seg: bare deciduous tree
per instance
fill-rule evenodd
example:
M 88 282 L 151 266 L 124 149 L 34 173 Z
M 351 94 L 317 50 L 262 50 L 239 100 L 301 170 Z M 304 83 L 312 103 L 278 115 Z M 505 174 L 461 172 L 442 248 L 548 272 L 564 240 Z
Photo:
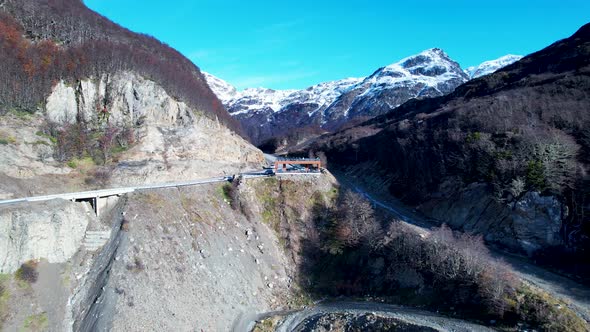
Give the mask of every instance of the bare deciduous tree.
M 338 224 L 336 228 L 336 236 L 340 240 L 348 245 L 353 246 L 357 244 L 362 240 L 372 243 L 380 231 L 380 227 L 375 217 L 373 208 L 369 202 L 360 195 L 349 190 L 344 193 L 344 196 L 337 212 Z

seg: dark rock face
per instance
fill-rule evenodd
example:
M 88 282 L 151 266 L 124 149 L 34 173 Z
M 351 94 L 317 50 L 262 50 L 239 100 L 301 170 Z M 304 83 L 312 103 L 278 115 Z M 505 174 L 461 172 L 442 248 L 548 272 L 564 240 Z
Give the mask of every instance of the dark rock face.
M 276 129 L 269 126 L 263 125 L 259 125 L 267 123 L 271 120 L 273 112 L 272 109 L 266 108 L 265 108 L 251 112 L 234 115 L 234 118 L 238 120 L 242 124 L 247 136 L 253 144 L 257 145 L 261 143 L 266 137 L 273 137 L 276 133 Z M 228 110 L 231 112 L 231 109 Z
M 563 244 L 560 234 L 562 222 L 567 216 L 567 207 L 554 196 L 542 196 L 537 192 L 528 192 L 519 200 L 509 203 L 501 203 L 493 198 L 487 185 L 480 183 L 474 183 L 461 192 L 447 198 L 432 200 L 421 206 L 421 210 L 434 218 L 455 228 L 474 233 L 483 234 L 486 241 L 496 243 L 508 248 L 524 252 L 531 255 L 536 251 L 543 248 L 558 246 Z
M 250 139 L 255 145 L 259 145 L 271 138 L 285 136 L 301 128 L 310 127 L 320 128 L 320 114 L 316 112 L 317 113 L 309 114 L 321 106 L 316 103 L 294 103 L 286 106 L 279 112 L 274 112 L 271 108 L 266 108 L 246 113 L 241 113 L 233 116 L 242 123 Z M 234 108 L 229 109 L 230 113 Z

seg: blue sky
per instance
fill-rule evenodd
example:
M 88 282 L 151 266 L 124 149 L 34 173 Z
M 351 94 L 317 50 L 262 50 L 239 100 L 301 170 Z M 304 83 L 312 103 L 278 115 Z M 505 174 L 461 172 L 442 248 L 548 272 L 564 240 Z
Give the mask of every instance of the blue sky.
M 572 34 L 583 24 L 590 22 L 590 0 L 423 0 L 417 1 L 377 0 L 333 1 L 311 0 L 166 0 L 84 0 L 87 6 L 131 30 L 149 34 L 179 50 L 201 68 L 227 81 L 240 89 L 261 86 L 277 89 L 300 89 L 320 82 L 348 77 L 367 76 L 377 69 L 428 48 L 438 47 L 444 50 L 464 68 L 507 54 L 526 55 Z

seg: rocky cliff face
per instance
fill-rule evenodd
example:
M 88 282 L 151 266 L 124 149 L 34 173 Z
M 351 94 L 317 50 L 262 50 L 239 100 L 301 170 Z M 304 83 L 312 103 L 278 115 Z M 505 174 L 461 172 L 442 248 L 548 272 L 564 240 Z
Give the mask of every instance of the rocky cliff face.
M 541 249 L 563 245 L 563 240 L 561 235 L 562 223 L 568 217 L 567 206 L 559 201 L 557 197 L 551 196 L 542 196 L 537 192 L 529 192 L 517 201 L 506 203 L 499 202 L 493 198 L 487 185 L 474 183 L 459 193 L 452 195 L 446 199 L 436 199 L 420 206 L 419 209 L 442 223 L 445 223 L 456 229 L 460 229 L 467 232 L 482 234 L 486 240 L 518 252 L 523 252 L 531 255 Z
M 45 259 L 50 263 L 62 263 L 68 261 L 78 250 L 81 244 L 87 227 L 93 216 L 93 212 L 88 205 L 66 201 L 49 201 L 45 203 L 32 203 L 25 210 L 18 206 L 0 206 L 0 246 L 1 250 L 0 259 L 0 273 L 14 273 L 25 261 L 32 260 Z
M 201 178 L 235 173 L 240 169 L 259 168 L 263 160 L 262 153 L 218 121 L 212 120 L 169 95 L 157 84 L 131 72 L 122 72 L 112 75 L 104 75 L 99 78 L 78 81 L 74 84 L 58 82 L 47 99 L 45 111 L 21 117 L 10 114 L 0 117 L 3 126 L 0 133 L 9 143 L 0 145 L 0 156 L 4 156 L 0 171 L 6 177 L 5 186 L 0 193 L 6 198 L 54 191 L 52 182 L 64 181 L 71 192 L 87 185 L 83 181 L 84 176 L 79 169 L 69 167 L 53 158 L 60 149 L 58 141 L 43 132 L 49 126 L 66 129 L 81 124 L 104 133 L 114 127 L 117 131 L 126 128 L 131 132 L 133 142 L 126 151 L 119 154 L 107 168 L 111 176 L 110 185 L 119 185 Z M 86 144 L 94 144 L 91 136 Z M 36 182 L 47 186 L 36 186 Z
M 234 172 L 241 168 L 257 168 L 263 160 L 261 153 L 251 146 L 243 139 L 217 121 L 209 119 L 197 110 L 190 109 L 186 104 L 171 97 L 160 87 L 151 81 L 129 72 L 125 72 L 110 76 L 105 75 L 95 80 L 91 79 L 80 81 L 77 87 L 69 87 L 62 82 L 55 87 L 47 102 L 47 116 L 50 121 L 62 124 L 74 121 L 84 121 L 102 126 L 130 127 L 135 129 L 135 139 L 138 143 L 126 153 L 120 160 L 114 171 L 114 181 L 119 184 L 126 184 L 187 179 L 219 175 Z M 100 108 L 106 106 L 106 114 Z

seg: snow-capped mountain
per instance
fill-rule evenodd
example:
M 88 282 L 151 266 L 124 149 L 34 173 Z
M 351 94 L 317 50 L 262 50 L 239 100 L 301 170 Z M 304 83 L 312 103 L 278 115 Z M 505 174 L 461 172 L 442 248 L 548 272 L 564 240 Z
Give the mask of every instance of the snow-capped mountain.
M 322 127 L 333 130 L 338 128 L 351 119 L 358 118 L 373 117 L 387 112 L 391 110 L 412 98 L 434 97 L 443 95 L 452 92 L 455 88 L 469 79 L 457 63 L 450 59 L 446 53 L 440 49 L 434 48 L 403 59 L 398 62 L 379 69 L 369 76 L 341 95 L 326 109 L 324 118 L 322 122 Z
M 302 90 L 276 90 L 261 88 L 249 88 L 239 92 L 227 93 L 236 89 L 227 84 L 220 84 L 221 79 L 209 74 L 205 74 L 206 79 L 212 82 L 210 86 L 224 104 L 231 115 L 238 119 L 254 142 L 259 144 L 272 137 L 290 132 L 295 129 L 307 127 L 319 127 L 322 113 L 332 102 L 351 87 L 363 80 L 359 78 L 348 78 L 340 80 L 321 83 Z
M 441 49 L 433 48 L 381 68 L 366 78 L 351 78 L 321 83 L 302 90 L 275 90 L 262 88 L 248 89 L 237 91 L 233 86 L 214 76 L 204 73 L 210 85 L 232 115 L 240 121 L 254 143 L 258 145 L 273 137 L 283 137 L 303 128 L 314 128 L 316 132 L 336 130 L 353 119 L 364 119 L 386 113 L 410 99 L 440 96 L 450 93 L 457 87 L 470 79 L 470 72 L 465 71 Z M 487 62 L 473 69 L 473 73 L 482 73 L 496 70 L 517 60 L 518 56 L 510 56 Z
M 509 54 L 501 57 L 497 59 L 484 62 L 477 66 L 468 67 L 465 71 L 471 79 L 477 78 L 492 73 L 521 59 L 524 56 L 517 55 L 513 55 Z

